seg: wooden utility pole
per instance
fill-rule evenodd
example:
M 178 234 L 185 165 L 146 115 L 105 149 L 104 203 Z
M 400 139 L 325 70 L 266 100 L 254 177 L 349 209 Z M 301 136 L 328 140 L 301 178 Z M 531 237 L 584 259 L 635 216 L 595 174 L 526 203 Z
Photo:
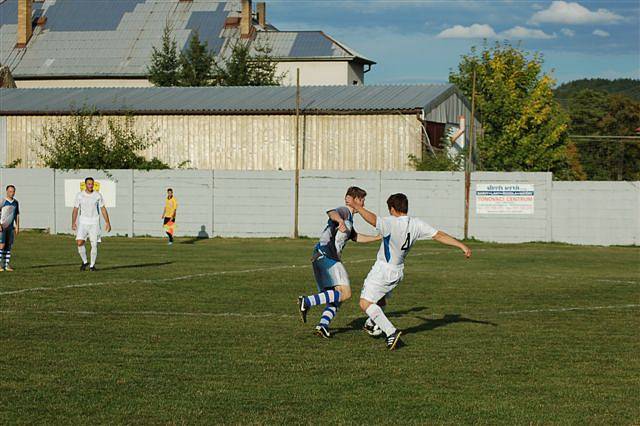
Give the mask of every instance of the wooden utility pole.
M 294 187 L 295 185 L 294 206 L 294 238 L 299 238 L 299 196 L 300 174 L 300 162 L 299 155 L 300 149 L 299 147 L 300 131 L 300 70 L 298 67 L 296 73 L 296 107 L 295 130 L 295 180 Z
M 464 238 L 468 239 L 470 208 L 470 198 L 471 176 L 473 156 L 473 151 L 475 140 L 475 95 L 476 75 L 475 68 L 472 75 L 472 85 L 471 108 L 471 115 L 470 132 L 468 146 L 468 156 L 465 171 L 465 207 L 464 230 Z

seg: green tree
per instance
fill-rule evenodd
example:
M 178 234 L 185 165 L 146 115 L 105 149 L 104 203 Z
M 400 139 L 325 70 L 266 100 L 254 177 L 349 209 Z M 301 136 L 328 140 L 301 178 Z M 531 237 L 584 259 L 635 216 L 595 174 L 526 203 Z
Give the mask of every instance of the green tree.
M 85 111 L 81 111 L 70 117 L 68 121 L 62 121 L 50 126 L 46 126 L 38 141 L 41 148 L 39 158 L 48 167 L 65 170 L 75 170 L 84 168 L 101 170 L 120 169 L 166 169 L 170 167 L 156 158 L 147 160 L 140 152 L 158 143 L 158 138 L 153 137 L 150 132 L 146 134 L 139 134 L 133 128 L 133 118 L 129 117 L 105 119 L 99 115 Z
M 150 82 L 156 86 L 179 86 L 179 76 L 180 62 L 175 39 L 172 36 L 172 30 L 168 23 L 164 29 L 162 40 L 162 47 L 158 50 L 154 45 L 151 60 L 151 64 L 148 68 L 148 77 Z
M 480 169 L 496 171 L 551 171 L 559 178 L 573 178 L 567 154 L 568 134 L 568 118 L 553 98 L 552 88 L 554 84 L 552 77 L 542 71 L 543 59 L 539 54 L 531 55 L 506 42 L 495 44 L 492 48 L 485 45 L 480 52 L 474 46 L 469 54 L 463 56 L 457 70 L 450 72 L 449 81 L 455 84 L 470 100 L 472 89 L 472 74 L 476 72 L 476 105 L 484 129 L 477 145 Z
M 217 84 L 225 86 L 260 86 L 279 85 L 284 76 L 277 73 L 277 63 L 273 61 L 271 54 L 273 50 L 268 45 L 262 44 L 258 44 L 251 47 L 246 43 L 238 40 L 233 46 L 231 54 L 226 60 L 222 60 L 221 63 L 216 62 L 214 66 Z
M 567 101 L 567 107 L 571 120 L 571 133 L 578 135 L 601 135 L 601 123 L 608 110 L 608 95 L 604 92 L 589 89 L 585 89 L 571 95 Z
M 570 95 L 566 103 L 571 120 L 571 134 L 577 136 L 572 138 L 577 148 L 577 153 L 587 178 L 593 180 L 635 180 L 640 178 L 640 143 L 636 140 L 609 138 L 600 138 L 596 136 L 632 136 L 636 134 L 635 130 L 640 122 L 640 103 L 626 96 L 587 89 L 583 89 Z
M 194 31 L 189 41 L 188 47 L 180 56 L 179 84 L 182 86 L 208 86 L 212 84 L 213 80 L 212 68 L 215 62 L 215 55 L 209 51 L 208 46 L 206 41 L 201 41 L 198 32 Z

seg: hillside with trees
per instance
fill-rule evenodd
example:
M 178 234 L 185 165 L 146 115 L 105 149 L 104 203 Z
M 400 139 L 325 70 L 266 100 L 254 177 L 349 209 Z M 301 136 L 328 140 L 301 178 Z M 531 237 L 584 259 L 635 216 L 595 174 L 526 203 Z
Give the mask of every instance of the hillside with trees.
M 565 83 L 557 87 L 554 91 L 555 97 L 562 105 L 567 105 L 568 99 L 577 93 L 586 89 L 613 94 L 618 94 L 626 96 L 636 101 L 640 101 L 640 80 L 627 78 L 611 80 L 602 78 L 596 78 L 592 79 L 581 79 Z

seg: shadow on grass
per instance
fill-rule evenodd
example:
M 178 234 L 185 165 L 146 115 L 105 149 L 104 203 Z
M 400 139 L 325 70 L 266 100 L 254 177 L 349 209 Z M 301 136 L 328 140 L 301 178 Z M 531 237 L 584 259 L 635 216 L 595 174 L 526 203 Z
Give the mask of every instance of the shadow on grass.
M 173 263 L 171 260 L 166 262 L 146 263 L 139 264 L 121 265 L 106 267 L 100 267 L 99 270 L 102 271 L 112 270 L 127 269 L 154 267 L 169 265 Z M 96 266 L 99 267 L 99 265 Z
M 206 230 L 206 226 L 202 225 L 199 232 L 198 232 L 197 236 L 194 237 L 184 241 L 181 241 L 180 244 L 194 244 L 199 241 L 204 240 L 206 240 L 210 238 L 209 234 Z
M 499 324 L 488 321 L 478 320 L 464 317 L 460 314 L 446 314 L 441 318 L 428 318 L 417 316 L 414 317 L 424 322 L 414 326 L 402 329 L 403 334 L 415 334 L 432 330 L 452 324 L 461 323 L 470 323 L 486 325 L 497 327 Z M 363 316 L 352 321 L 345 327 L 333 329 L 332 334 L 338 334 L 362 330 L 367 317 Z M 395 318 L 404 316 L 410 314 L 427 310 L 427 307 L 416 307 L 410 309 L 390 312 L 385 315 L 390 318 Z
M 40 269 L 57 267 L 78 266 L 80 265 L 80 261 L 76 262 L 70 263 L 47 264 L 39 265 L 34 265 L 27 268 L 28 269 Z
M 416 317 L 424 322 L 423 323 L 402 330 L 404 334 L 414 334 L 427 331 L 457 323 L 470 323 L 486 325 L 497 327 L 499 324 L 488 321 L 478 320 L 464 317 L 459 314 L 446 314 L 441 318 L 434 319 L 430 318 Z
M 362 330 L 363 327 L 366 320 L 366 316 L 364 313 L 363 316 L 359 318 L 353 320 L 345 327 L 332 329 L 332 334 L 339 334 L 354 331 Z M 429 308 L 425 306 L 421 306 L 419 307 L 414 307 L 409 309 L 397 311 L 390 312 L 385 315 L 390 318 L 400 317 L 406 315 L 410 314 L 424 311 Z

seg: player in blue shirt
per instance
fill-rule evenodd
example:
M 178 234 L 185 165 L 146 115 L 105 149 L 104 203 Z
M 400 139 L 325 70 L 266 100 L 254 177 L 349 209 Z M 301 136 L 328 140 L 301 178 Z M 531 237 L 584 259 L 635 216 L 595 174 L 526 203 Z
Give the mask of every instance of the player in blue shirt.
M 6 188 L 6 197 L 0 203 L 0 272 L 12 272 L 13 270 L 10 265 L 11 254 L 11 250 L 14 239 L 19 232 L 19 202 L 14 198 L 15 192 L 15 186 L 9 184 Z
M 376 241 L 380 240 L 381 236 L 370 236 L 357 233 L 353 226 L 353 208 L 342 206 L 327 212 L 329 219 L 319 241 L 314 248 L 312 259 L 312 265 L 319 293 L 308 296 L 299 296 L 298 301 L 298 307 L 303 323 L 306 323 L 307 313 L 312 306 L 325 305 L 319 324 L 315 327 L 315 332 L 319 337 L 330 338 L 329 324 L 335 317 L 341 302 L 348 300 L 352 296 L 348 274 L 341 260 L 341 253 L 347 242 L 351 240 L 361 243 Z M 349 187 L 345 197 L 345 203 L 350 203 L 353 199 L 357 199 L 359 204 L 364 204 L 366 193 L 363 189 L 356 187 Z

